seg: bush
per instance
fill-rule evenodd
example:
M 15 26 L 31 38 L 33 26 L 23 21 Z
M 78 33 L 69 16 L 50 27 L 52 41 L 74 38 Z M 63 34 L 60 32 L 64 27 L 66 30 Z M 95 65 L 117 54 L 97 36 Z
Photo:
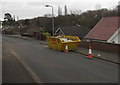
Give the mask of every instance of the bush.
M 51 34 L 47 32 L 43 33 L 43 35 L 47 37 L 51 36 Z
M 46 33 L 43 33 L 44 38 L 45 36 L 45 41 L 49 36 L 50 38 L 51 34 L 47 32 L 45 32 Z

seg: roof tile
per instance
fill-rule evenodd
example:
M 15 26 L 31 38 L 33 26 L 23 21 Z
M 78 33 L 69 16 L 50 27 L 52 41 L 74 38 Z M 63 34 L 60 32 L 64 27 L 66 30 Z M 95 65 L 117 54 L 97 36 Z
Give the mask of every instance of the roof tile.
M 108 40 L 120 26 L 120 22 L 117 21 L 120 19 L 120 17 L 104 17 L 106 18 L 102 18 L 94 27 L 85 37 L 86 38 L 92 39 L 103 40 Z

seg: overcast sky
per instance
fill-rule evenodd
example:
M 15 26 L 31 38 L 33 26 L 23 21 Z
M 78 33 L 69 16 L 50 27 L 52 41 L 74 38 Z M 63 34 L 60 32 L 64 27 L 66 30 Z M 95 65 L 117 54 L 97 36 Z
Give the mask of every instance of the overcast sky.
M 64 6 L 67 5 L 68 12 L 70 10 L 80 10 L 78 9 L 82 10 L 82 12 L 86 11 L 87 10 L 92 10 L 96 9 L 96 5 L 101 8 L 106 8 L 110 9 L 116 7 L 114 6 L 118 5 L 118 1 L 120 0 L 0 0 L 0 20 L 4 20 L 3 19 L 5 13 L 9 13 L 13 15 L 17 16 L 21 19 L 30 18 L 32 18 L 45 15 L 46 14 L 51 14 L 51 8 L 46 8 L 45 5 L 48 4 L 53 6 L 54 8 L 54 14 L 57 15 L 58 7 L 60 6 L 64 12 Z

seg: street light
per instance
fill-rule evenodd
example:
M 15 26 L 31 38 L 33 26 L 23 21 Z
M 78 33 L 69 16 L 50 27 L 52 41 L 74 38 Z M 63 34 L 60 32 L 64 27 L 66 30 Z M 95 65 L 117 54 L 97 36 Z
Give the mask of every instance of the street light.
M 54 13 L 53 6 L 51 5 L 44 5 L 47 7 L 52 7 L 52 33 L 54 37 Z

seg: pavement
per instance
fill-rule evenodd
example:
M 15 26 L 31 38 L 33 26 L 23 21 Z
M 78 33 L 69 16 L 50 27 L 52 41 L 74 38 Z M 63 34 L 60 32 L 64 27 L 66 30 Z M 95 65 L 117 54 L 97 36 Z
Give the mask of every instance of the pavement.
M 92 49 L 92 52 L 93 58 L 97 58 L 100 59 L 114 63 L 119 64 L 118 59 L 118 54 L 108 52 L 97 50 Z M 78 47 L 74 52 L 85 55 L 89 55 L 88 54 L 89 49 L 87 48 L 82 47 Z M 16 38 L 18 38 L 26 40 L 36 40 L 34 39 L 29 37 L 25 37 L 20 35 L 6 35 L 8 36 Z M 47 42 L 45 41 L 44 41 L 39 40 L 40 44 L 46 44 L 47 46 Z
M 45 43 L 41 44 L 39 44 L 43 42 L 36 40 L 27 40 L 16 38 L 5 36 L 3 36 L 3 43 L 5 43 L 7 44 L 6 48 L 11 48 L 12 52 L 16 55 L 20 57 L 32 70 L 37 76 L 39 78 L 44 82 L 47 83 L 117 83 L 118 81 L 118 64 L 113 63 L 98 59 L 95 58 L 91 59 L 86 58 L 86 55 L 80 54 L 73 52 L 66 53 L 57 51 L 49 49 L 47 45 Z M 22 69 L 22 65 L 20 68 L 16 69 L 12 68 L 14 67 L 17 67 L 18 64 L 13 64 L 14 61 L 10 62 L 12 63 L 13 67 L 11 67 L 11 63 L 10 66 L 8 63 L 4 62 L 3 66 L 6 65 L 6 69 L 7 69 L 5 74 L 7 74 L 8 72 L 12 73 L 8 75 L 5 77 L 11 79 L 10 75 L 11 76 L 14 78 L 17 74 L 14 72 L 20 72 L 18 71 Z M 27 74 L 28 72 L 29 71 L 25 72 L 24 69 L 22 73 L 21 71 L 17 77 L 23 74 Z M 7 60 L 11 59 L 10 57 L 8 58 L 5 59 Z M 13 72 L 11 70 L 17 70 Z M 21 61 L 17 61 L 16 63 L 18 62 L 19 63 Z M 5 52 L 4 54 L 6 54 Z
M 92 52 L 93 58 L 97 58 L 100 59 L 114 63 L 119 64 L 118 59 L 118 54 L 108 52 L 97 50 L 92 49 Z M 89 48 L 78 47 L 75 52 L 86 55 L 88 55 Z
M 17 38 L 27 40 L 33 40 L 33 38 L 29 37 L 27 37 L 19 35 L 6 35 L 7 36 Z M 2 34 L 4 35 L 6 34 Z

